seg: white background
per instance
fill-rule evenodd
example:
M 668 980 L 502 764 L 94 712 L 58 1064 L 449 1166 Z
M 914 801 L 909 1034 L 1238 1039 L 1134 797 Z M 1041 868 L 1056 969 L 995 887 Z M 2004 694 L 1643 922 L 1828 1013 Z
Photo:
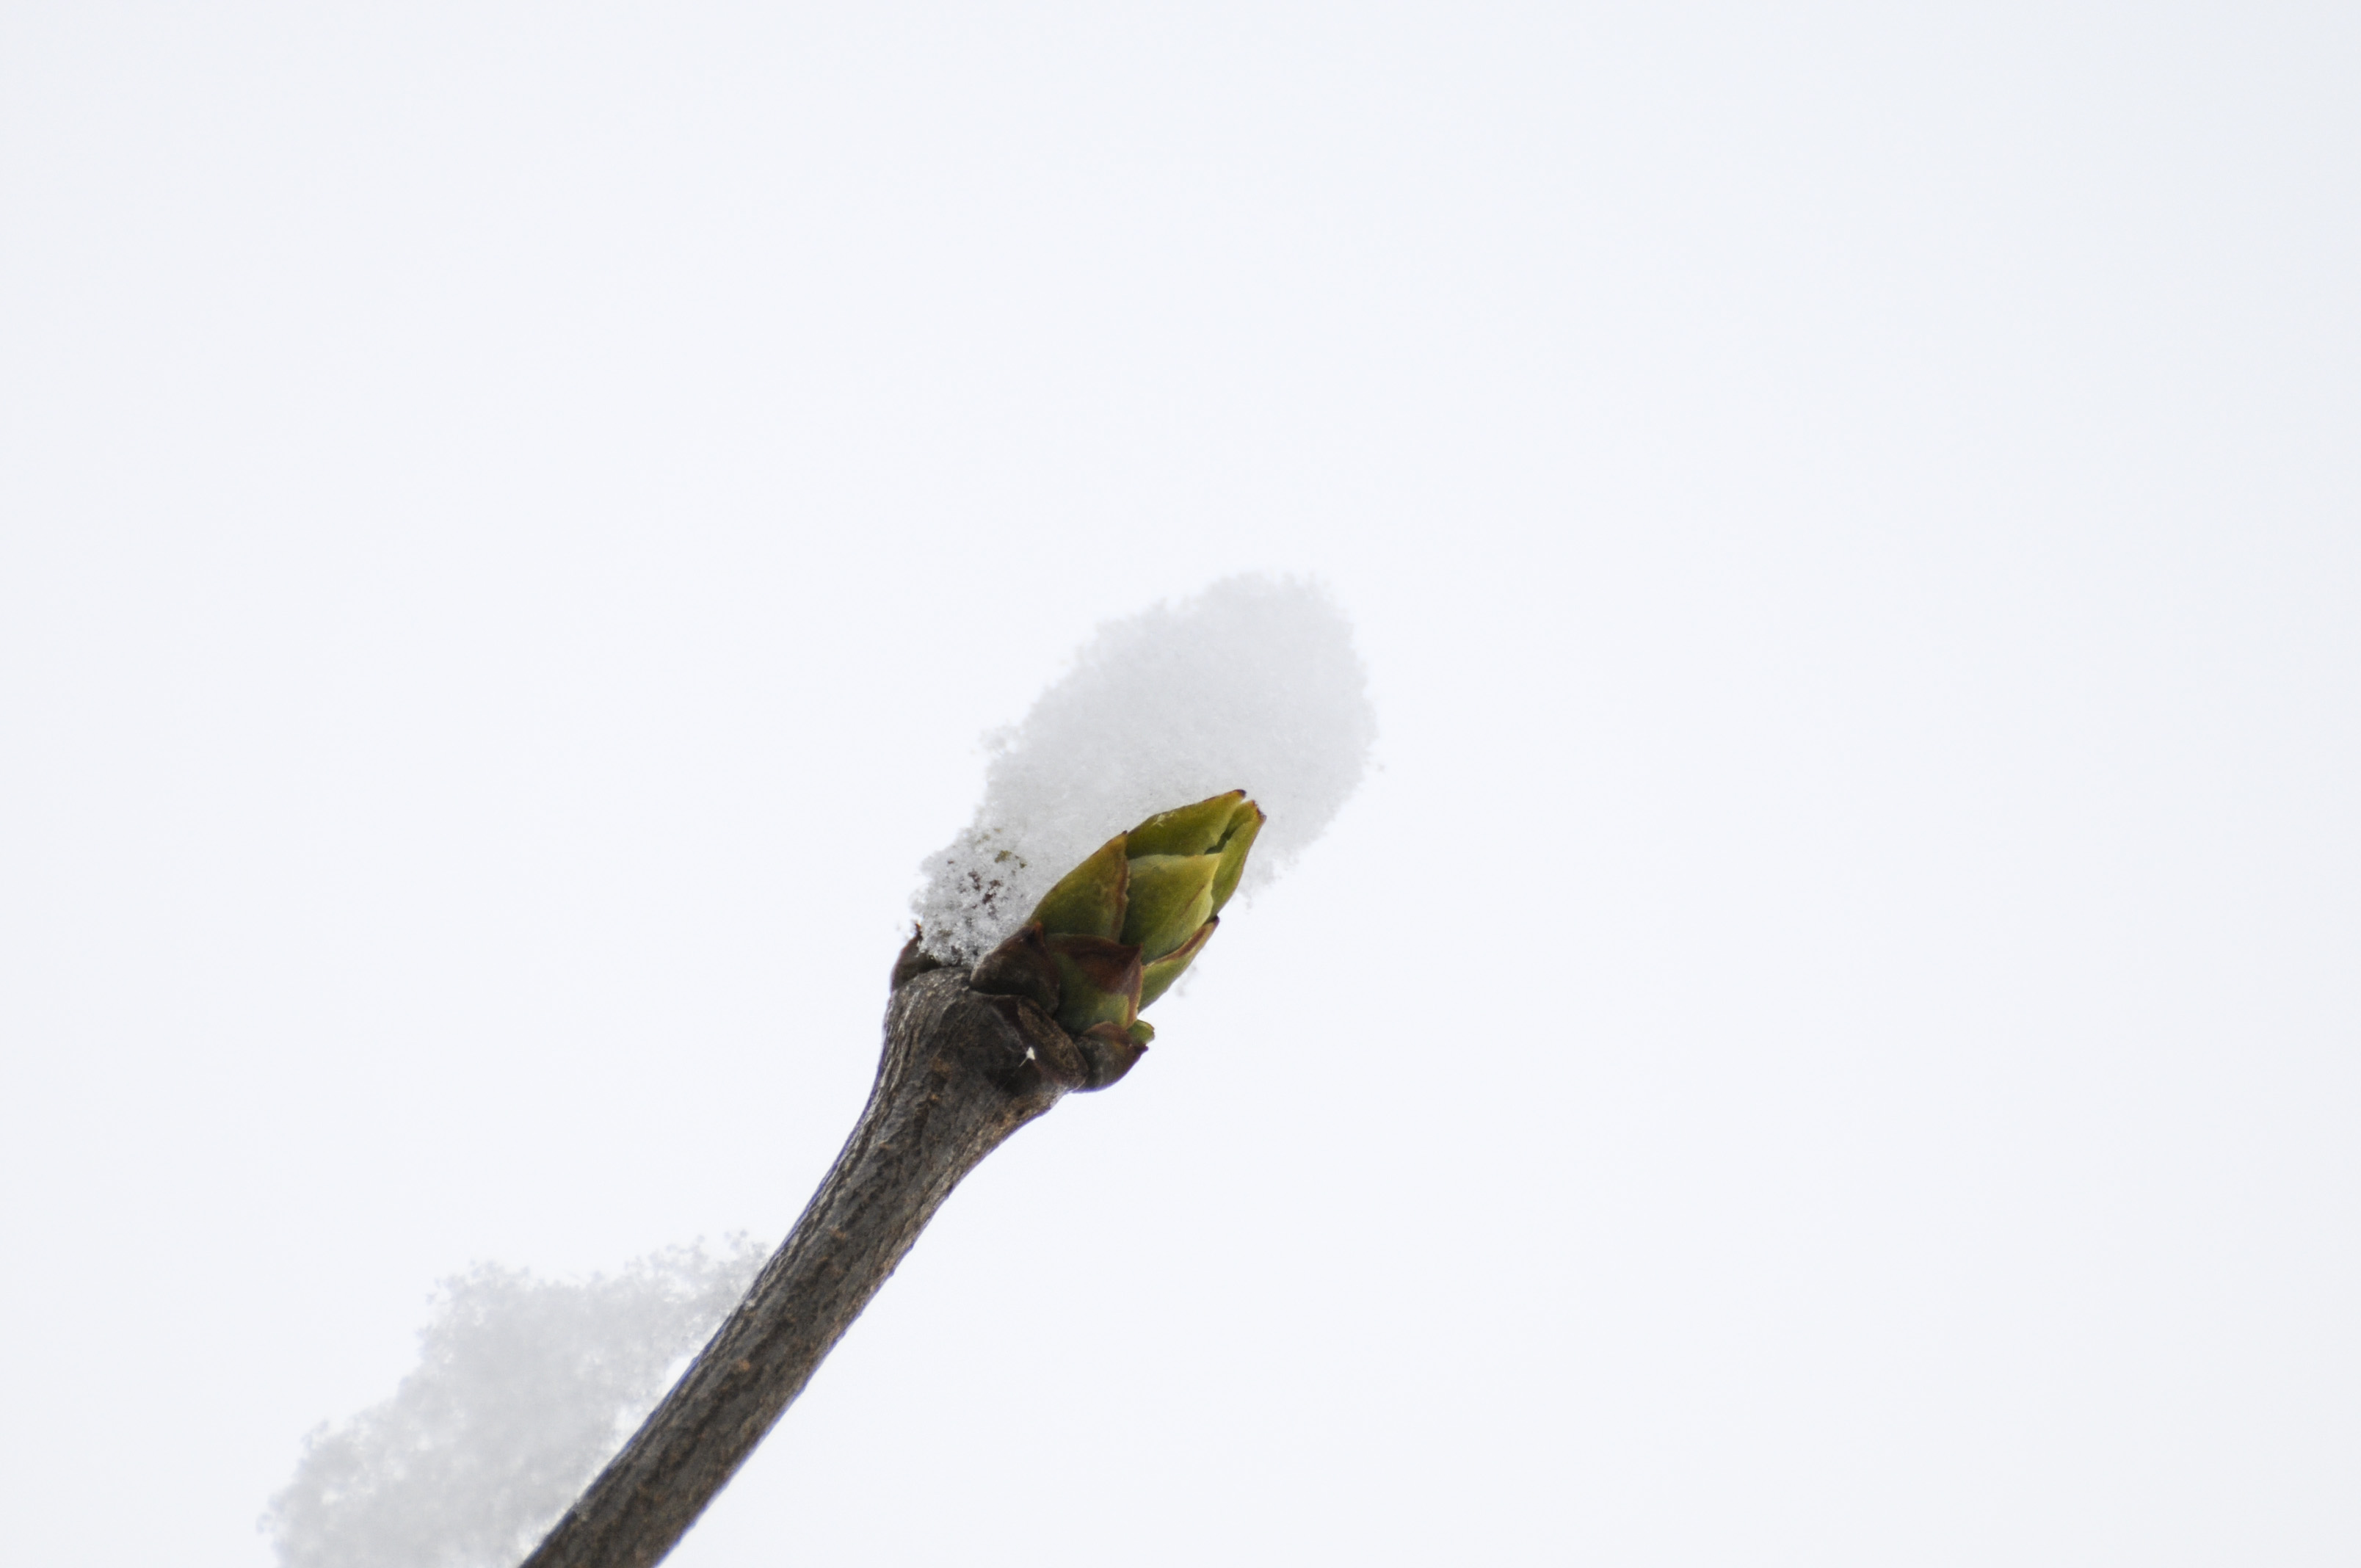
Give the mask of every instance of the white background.
M 676 1563 L 2349 1564 L 2361 1552 L 2361 14 L 2342 5 L 1461 6 L 130 5 L 12 0 L 0 16 L 0 1166 L 5 1223 L 0 1515 L 24 1564 L 263 1564 L 254 1521 L 313 1423 L 382 1398 L 410 1364 L 431 1282 L 479 1258 L 566 1271 L 732 1228 L 782 1234 L 853 1118 L 917 864 L 968 818 L 987 727 L 1016 718 L 1092 624 L 1244 568 L 1318 575 L 1361 629 L 1383 768 L 1288 879 L 1239 914 L 1139 1073 L 1029 1129 L 972 1179 Z

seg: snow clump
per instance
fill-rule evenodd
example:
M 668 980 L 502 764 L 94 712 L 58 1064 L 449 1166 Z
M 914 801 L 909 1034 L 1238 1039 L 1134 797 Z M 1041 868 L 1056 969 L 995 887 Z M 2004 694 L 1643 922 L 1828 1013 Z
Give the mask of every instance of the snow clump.
M 1250 897 L 1319 835 L 1362 779 L 1375 736 L 1375 720 L 1348 621 L 1323 591 L 1305 582 L 1235 576 L 1177 605 L 1160 605 L 1102 626 L 1019 723 L 993 736 L 983 798 L 970 827 L 926 863 L 927 879 L 914 904 L 927 951 L 949 962 L 971 963 L 1014 930 L 1054 882 L 1102 844 L 1150 814 L 1241 787 L 1268 814 L 1238 892 Z
M 536 1543 L 645 1416 L 684 1363 L 740 1299 L 767 1254 L 740 1235 L 721 1257 L 709 1257 L 700 1245 L 676 1246 L 636 1259 L 616 1276 L 566 1283 L 488 1265 L 443 1282 L 432 1318 L 421 1333 L 421 1363 L 387 1401 L 308 1437 L 294 1478 L 272 1501 L 262 1528 L 275 1539 L 281 1568 L 511 1568 Z

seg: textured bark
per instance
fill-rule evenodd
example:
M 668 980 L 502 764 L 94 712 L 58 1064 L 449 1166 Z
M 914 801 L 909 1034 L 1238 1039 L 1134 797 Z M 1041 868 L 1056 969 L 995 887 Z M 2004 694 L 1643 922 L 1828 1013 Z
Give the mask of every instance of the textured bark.
M 1064 1032 L 1020 984 L 998 984 L 991 968 L 978 970 L 978 982 L 1018 994 L 994 994 L 917 953 L 914 943 L 895 967 L 880 1072 L 858 1124 L 805 1212 L 736 1309 L 658 1408 L 525 1562 L 522 1568 L 650 1568 L 672 1549 L 802 1389 L 818 1364 L 897 1265 L 953 1186 L 1002 1142 L 1071 1091 L 1100 1088 L 1124 1075 L 1138 1050 Z

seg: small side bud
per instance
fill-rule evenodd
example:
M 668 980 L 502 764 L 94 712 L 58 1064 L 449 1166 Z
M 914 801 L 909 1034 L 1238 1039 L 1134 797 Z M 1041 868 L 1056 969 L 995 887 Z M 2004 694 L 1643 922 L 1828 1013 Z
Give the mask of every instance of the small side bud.
M 1068 1031 L 1080 1034 L 1103 1022 L 1125 1027 L 1137 1016 L 1142 975 L 1139 948 L 1134 946 L 1089 936 L 1061 934 L 1047 937 L 1047 947 L 1057 967 L 1061 997 L 1056 1018 Z
M 1135 1033 L 1143 1025 L 1136 1024 L 1127 1028 L 1112 1024 L 1099 1024 L 1075 1036 L 1087 1064 L 1088 1078 L 1082 1087 L 1085 1091 L 1102 1089 L 1120 1080 L 1134 1067 L 1148 1047 Z

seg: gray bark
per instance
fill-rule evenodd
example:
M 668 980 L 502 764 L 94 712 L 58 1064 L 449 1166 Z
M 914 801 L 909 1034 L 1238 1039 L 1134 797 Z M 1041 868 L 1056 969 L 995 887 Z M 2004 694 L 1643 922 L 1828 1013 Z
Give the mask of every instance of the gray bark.
M 1128 1071 L 1139 1049 L 1062 1030 L 1049 1014 L 1037 963 L 1016 943 L 969 976 L 934 966 L 913 943 L 895 968 L 879 1074 L 857 1126 L 804 1213 L 737 1308 L 647 1420 L 526 1560 L 522 1568 L 649 1568 L 671 1551 L 806 1385 L 816 1367 L 900 1261 L 951 1189 L 998 1145 L 1071 1091 L 1102 1088 Z

